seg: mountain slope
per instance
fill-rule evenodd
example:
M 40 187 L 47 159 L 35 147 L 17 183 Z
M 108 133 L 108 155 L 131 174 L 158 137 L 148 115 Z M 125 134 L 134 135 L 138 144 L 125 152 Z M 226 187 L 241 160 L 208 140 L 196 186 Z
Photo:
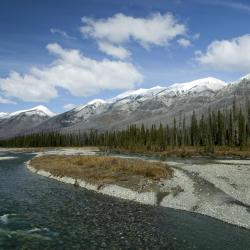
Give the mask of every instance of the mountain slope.
M 44 112 L 44 108 L 36 108 L 29 110 L 16 112 L 11 114 L 4 114 L 0 115 L 0 137 L 9 137 L 17 134 L 56 131 L 67 133 L 89 132 L 92 129 L 103 131 L 109 129 L 120 129 L 125 128 L 130 124 L 139 124 L 143 123 L 147 126 L 160 123 L 167 124 L 172 124 L 175 116 L 177 122 L 185 116 L 188 123 L 190 117 L 195 109 L 198 116 L 209 109 L 213 110 L 230 108 L 236 99 L 238 105 L 244 105 L 250 95 L 250 77 L 246 76 L 235 82 L 228 84 L 215 78 L 210 77 L 185 83 L 177 83 L 167 87 L 163 87 L 157 86 L 150 89 L 142 89 L 127 91 L 113 98 L 106 100 L 96 99 L 84 105 L 81 105 L 69 111 L 55 116 L 48 111 Z
M 157 86 L 150 89 L 139 89 L 125 92 L 111 99 L 105 100 L 94 100 L 85 105 L 81 106 L 52 118 L 37 127 L 38 131 L 58 130 L 64 132 L 69 132 L 88 131 L 91 129 L 103 130 L 110 129 L 121 129 L 132 123 L 144 123 L 148 125 L 161 122 L 167 123 L 170 118 L 180 113 L 180 112 L 185 113 L 191 112 L 202 105 L 206 105 L 210 103 L 214 100 L 216 94 L 228 84 L 215 78 L 210 77 L 186 83 L 174 84 L 168 87 L 163 87 Z
M 31 109 L 26 110 L 22 110 L 7 114 L 7 113 L 1 115 L 0 118 L 0 137 L 1 139 L 10 137 L 18 135 L 30 130 L 45 121 L 46 121 L 53 116 L 55 116 L 55 114 L 45 107 L 40 105 Z

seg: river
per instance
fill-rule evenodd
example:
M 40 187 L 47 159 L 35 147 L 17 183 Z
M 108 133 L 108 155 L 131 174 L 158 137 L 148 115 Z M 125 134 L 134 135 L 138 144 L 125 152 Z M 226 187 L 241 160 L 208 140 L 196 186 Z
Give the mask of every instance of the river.
M 29 153 L 1 153 L 0 168 L 0 249 L 44 249 L 146 249 L 242 249 L 250 249 L 250 231 L 201 215 L 168 208 L 149 206 L 106 196 L 66 184 L 34 174 L 26 169 L 23 163 L 34 156 Z

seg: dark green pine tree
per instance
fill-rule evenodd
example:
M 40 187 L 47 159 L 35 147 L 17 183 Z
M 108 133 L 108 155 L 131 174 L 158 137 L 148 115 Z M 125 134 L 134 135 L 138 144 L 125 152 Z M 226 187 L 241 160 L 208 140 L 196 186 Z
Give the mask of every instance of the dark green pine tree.
M 191 118 L 191 126 L 190 131 L 191 145 L 193 146 L 197 146 L 198 144 L 198 125 L 196 117 L 195 111 L 194 111 Z
M 241 109 L 240 108 L 240 112 L 238 116 L 238 143 L 241 148 L 245 145 L 246 141 L 246 129 L 245 118 L 243 114 Z

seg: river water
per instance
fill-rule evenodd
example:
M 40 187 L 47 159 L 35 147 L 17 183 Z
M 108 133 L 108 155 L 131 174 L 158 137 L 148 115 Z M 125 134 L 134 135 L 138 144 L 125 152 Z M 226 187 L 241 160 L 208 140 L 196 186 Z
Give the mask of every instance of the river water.
M 125 249 L 235 249 L 239 250 L 250 249 L 250 231 L 227 224 L 209 217 L 187 212 L 166 208 L 143 205 L 102 195 L 30 173 L 24 166 L 24 162 L 32 158 L 33 154 L 25 153 L 1 153 L 0 157 L 13 157 L 0 160 L 0 249 L 37 249 Z

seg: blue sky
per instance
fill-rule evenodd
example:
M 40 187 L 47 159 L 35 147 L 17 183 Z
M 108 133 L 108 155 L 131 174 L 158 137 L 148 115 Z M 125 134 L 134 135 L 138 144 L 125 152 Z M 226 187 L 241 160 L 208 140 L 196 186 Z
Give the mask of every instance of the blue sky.
M 95 98 L 105 99 L 131 88 L 148 88 L 157 85 L 165 86 L 178 82 L 184 82 L 200 78 L 211 76 L 227 81 L 233 81 L 250 72 L 250 60 L 248 56 L 250 52 L 250 5 L 249 1 L 192 0 L 188 1 L 176 0 L 141 1 L 131 0 L 76 0 L 72 1 L 66 0 L 35 0 L 17 1 L 0 0 L 0 112 L 10 112 L 15 110 L 28 108 L 42 104 L 56 112 L 64 112 L 64 106 L 77 105 L 85 103 Z

